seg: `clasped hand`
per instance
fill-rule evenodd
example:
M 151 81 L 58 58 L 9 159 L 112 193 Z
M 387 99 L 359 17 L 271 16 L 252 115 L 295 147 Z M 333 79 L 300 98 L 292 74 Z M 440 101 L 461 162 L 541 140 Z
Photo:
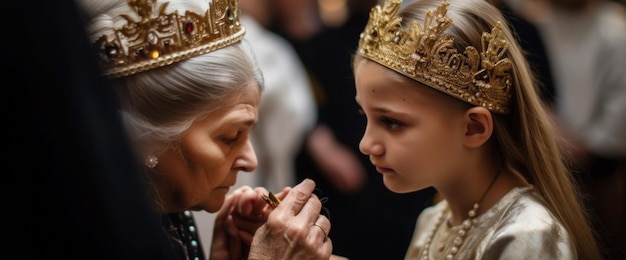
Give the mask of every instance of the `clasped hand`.
M 332 242 L 327 236 L 331 228 L 331 223 L 326 217 L 320 214 L 322 205 L 319 199 L 313 192 L 316 184 L 311 180 L 307 179 L 292 188 L 287 187 L 275 195 L 282 201 L 276 208 L 269 205 L 262 199 L 262 195 L 270 193 L 264 188 L 258 187 L 253 189 L 246 186 L 240 188 L 228 195 L 216 218 L 211 248 L 210 259 L 330 259 L 332 252 Z

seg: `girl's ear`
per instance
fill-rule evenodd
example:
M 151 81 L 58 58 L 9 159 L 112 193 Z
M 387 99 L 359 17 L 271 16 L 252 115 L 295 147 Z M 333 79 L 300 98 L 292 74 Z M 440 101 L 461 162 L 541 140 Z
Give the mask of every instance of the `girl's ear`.
M 473 107 L 468 109 L 464 115 L 465 127 L 465 139 L 464 143 L 467 147 L 472 148 L 476 148 L 482 145 L 488 141 L 493 131 L 493 120 L 492 115 L 490 111 L 483 107 Z

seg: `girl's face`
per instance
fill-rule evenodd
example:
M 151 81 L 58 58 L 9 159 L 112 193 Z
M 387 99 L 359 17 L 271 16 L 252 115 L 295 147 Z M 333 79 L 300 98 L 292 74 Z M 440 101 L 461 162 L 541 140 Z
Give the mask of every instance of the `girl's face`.
M 463 160 L 463 138 L 465 131 L 463 118 L 464 110 L 459 108 L 458 102 L 431 88 L 409 79 L 372 61 L 360 58 L 355 66 L 356 99 L 367 119 L 367 126 L 359 147 L 361 152 L 369 156 L 371 162 L 382 175 L 385 186 L 392 191 L 399 193 L 411 192 L 432 186 L 445 181 L 458 171 Z
M 188 209 L 203 210 L 210 212 L 215 212 L 220 209 L 231 186 L 235 185 L 238 172 L 242 171 L 251 172 L 257 167 L 257 159 L 249 139 L 249 134 L 257 120 L 260 93 L 255 84 L 227 98 L 218 110 L 211 112 L 208 116 L 195 121 L 183 135 L 180 141 L 179 149 L 169 149 L 159 157 L 159 162 L 153 172 L 158 198 L 165 203 L 165 212 L 176 212 Z

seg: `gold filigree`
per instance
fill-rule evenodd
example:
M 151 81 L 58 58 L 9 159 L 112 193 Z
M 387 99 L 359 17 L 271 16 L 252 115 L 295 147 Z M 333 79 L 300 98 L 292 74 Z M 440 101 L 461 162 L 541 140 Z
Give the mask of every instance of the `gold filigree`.
M 508 58 L 503 58 L 508 46 L 502 31 L 502 25 L 499 21 L 490 32 L 483 32 L 481 53 L 474 46 L 469 46 L 461 53 L 454 46 L 455 40 L 453 36 L 444 33 L 454 20 L 446 15 L 449 4 L 446 0 L 435 10 L 428 10 L 425 16 L 423 27 L 415 21 L 410 23 L 409 28 L 402 28 L 402 18 L 397 16 L 401 0 L 387 0 L 383 6 L 378 5 L 371 9 L 369 21 L 360 37 L 358 53 L 363 56 L 415 80 L 457 98 L 475 105 L 484 107 L 494 112 L 507 113 L 509 109 L 508 104 L 511 97 L 511 89 L 513 84 L 512 71 L 512 65 Z
M 266 195 L 267 194 L 262 194 L 261 196 L 264 201 L 273 208 L 276 208 L 281 202 L 281 200 L 276 197 L 272 192 L 270 192 Z
M 237 42 L 243 38 L 245 31 L 239 20 L 238 0 L 213 0 L 204 14 L 198 14 L 187 10 L 182 16 L 176 12 L 166 13 L 168 1 L 157 6 L 156 0 L 128 0 L 128 5 L 141 19 L 137 21 L 127 14 L 119 15 L 128 22 L 120 28 L 116 28 L 100 37 L 94 44 L 99 52 L 99 61 L 105 75 L 114 78 L 130 75 L 139 72 L 171 64 L 195 56 L 210 52 Z

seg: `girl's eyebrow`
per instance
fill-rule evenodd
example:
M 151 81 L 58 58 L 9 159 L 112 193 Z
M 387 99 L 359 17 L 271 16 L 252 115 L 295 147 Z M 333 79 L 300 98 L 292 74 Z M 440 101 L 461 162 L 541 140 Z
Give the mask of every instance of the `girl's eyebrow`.
M 383 107 L 376 107 L 372 110 L 379 113 L 388 113 L 393 112 L 393 111 L 387 108 Z
M 403 115 L 407 115 L 408 113 L 396 111 L 390 109 L 386 107 L 375 107 L 371 110 L 374 112 L 381 114 L 386 114 L 390 113 L 397 114 L 403 116 Z M 358 100 L 356 102 L 359 110 L 364 111 L 364 110 L 359 103 Z
M 376 107 L 372 110 L 375 112 L 382 113 L 387 113 L 392 112 L 392 111 L 386 108 L 382 107 Z M 358 100 L 355 99 L 357 105 L 359 109 L 363 111 L 364 110 L 360 104 L 359 104 Z

